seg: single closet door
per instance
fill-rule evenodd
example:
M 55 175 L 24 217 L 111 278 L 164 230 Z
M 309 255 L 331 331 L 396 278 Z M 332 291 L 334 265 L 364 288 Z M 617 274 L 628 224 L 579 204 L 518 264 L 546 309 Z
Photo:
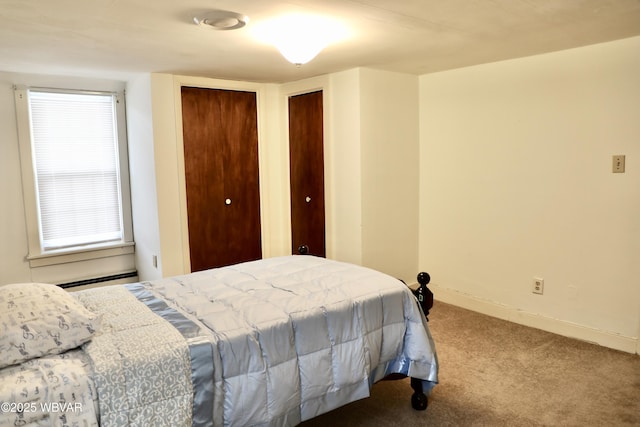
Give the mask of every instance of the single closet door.
M 306 247 L 308 254 L 325 257 L 325 208 L 324 183 L 323 128 L 323 95 L 322 91 L 304 94 L 289 97 L 289 129 L 290 163 L 292 250 L 294 254 L 305 252 L 300 247 Z
M 182 109 L 185 173 L 191 271 L 197 271 L 262 258 L 261 240 L 256 93 L 249 92 L 189 87 L 182 87 Z

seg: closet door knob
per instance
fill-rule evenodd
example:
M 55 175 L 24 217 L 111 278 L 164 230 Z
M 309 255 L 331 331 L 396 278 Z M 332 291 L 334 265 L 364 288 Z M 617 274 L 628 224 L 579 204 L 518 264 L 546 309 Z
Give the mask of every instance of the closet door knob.
M 228 197 L 225 201 L 226 206 L 227 205 L 230 205 L 232 202 L 233 201 L 229 198 Z
M 305 203 L 310 203 L 311 199 L 311 198 L 310 196 L 306 196 L 305 201 L 307 202 Z

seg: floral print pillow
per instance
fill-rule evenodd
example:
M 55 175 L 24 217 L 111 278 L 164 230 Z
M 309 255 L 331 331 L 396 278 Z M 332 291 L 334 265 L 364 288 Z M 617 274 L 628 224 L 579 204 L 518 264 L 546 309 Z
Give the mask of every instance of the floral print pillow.
M 46 355 L 58 354 L 77 347 L 90 340 L 100 325 L 101 317 L 90 311 L 69 293 L 55 285 L 38 283 L 22 283 L 0 286 L 0 364 L 0 368 L 19 363 Z

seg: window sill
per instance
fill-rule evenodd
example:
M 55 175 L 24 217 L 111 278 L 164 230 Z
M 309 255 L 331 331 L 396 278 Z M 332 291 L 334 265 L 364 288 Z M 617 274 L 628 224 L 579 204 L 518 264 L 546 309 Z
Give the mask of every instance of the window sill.
M 74 262 L 87 260 L 104 258 L 134 253 L 135 246 L 135 242 L 121 242 L 113 244 L 88 246 L 81 249 L 52 251 L 34 255 L 26 256 L 31 267 L 40 267 Z

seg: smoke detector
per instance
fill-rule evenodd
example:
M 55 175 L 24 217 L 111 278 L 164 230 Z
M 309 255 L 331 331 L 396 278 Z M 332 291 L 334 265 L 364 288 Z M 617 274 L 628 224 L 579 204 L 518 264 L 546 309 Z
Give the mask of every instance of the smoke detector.
M 193 18 L 194 24 L 203 26 L 205 25 L 217 30 L 221 30 L 225 31 L 238 29 L 243 27 L 249 22 L 249 17 L 245 15 L 231 11 L 219 10 L 212 10 L 214 11 L 207 12 Z

